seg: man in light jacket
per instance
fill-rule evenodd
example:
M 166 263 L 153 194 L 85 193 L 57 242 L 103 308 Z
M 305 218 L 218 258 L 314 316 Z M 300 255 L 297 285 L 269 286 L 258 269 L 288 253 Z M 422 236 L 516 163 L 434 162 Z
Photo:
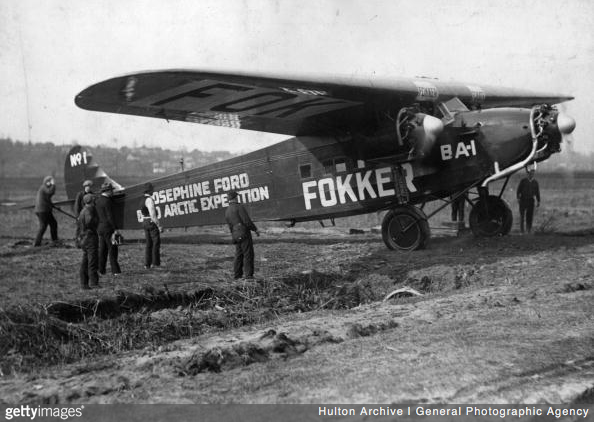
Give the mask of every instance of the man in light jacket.
M 153 191 L 153 185 L 150 183 L 146 183 L 143 196 L 140 203 L 140 208 L 143 219 L 143 226 L 145 234 L 145 255 L 144 268 L 147 269 L 160 267 L 161 263 L 160 258 L 160 234 L 162 230 L 157 214 L 154 201 L 152 197 Z

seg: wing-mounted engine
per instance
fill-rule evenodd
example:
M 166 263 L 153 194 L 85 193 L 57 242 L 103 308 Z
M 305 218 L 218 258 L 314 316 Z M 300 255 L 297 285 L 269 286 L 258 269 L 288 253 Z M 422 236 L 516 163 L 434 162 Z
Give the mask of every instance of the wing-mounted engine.
M 408 149 L 410 158 L 422 158 L 427 157 L 435 144 L 438 137 L 444 130 L 444 126 L 441 120 L 428 114 L 422 112 L 416 107 L 403 107 L 398 113 L 396 120 L 396 130 L 398 147 Z

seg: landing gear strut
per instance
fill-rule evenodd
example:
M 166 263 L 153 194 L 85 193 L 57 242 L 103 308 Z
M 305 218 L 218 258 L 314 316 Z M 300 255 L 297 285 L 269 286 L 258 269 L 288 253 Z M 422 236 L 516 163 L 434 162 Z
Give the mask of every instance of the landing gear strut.
M 479 190 L 480 198 L 473 206 L 470 212 L 469 219 L 470 228 L 475 236 L 481 236 L 486 237 L 508 235 L 512 227 L 513 220 L 512 211 L 506 202 L 499 196 L 490 195 L 485 191 Z
M 382 223 L 382 237 L 386 245 L 389 249 L 410 251 L 424 248 L 430 236 L 430 230 L 427 218 L 421 210 L 413 206 L 408 206 L 400 206 L 389 211 L 385 216 Z

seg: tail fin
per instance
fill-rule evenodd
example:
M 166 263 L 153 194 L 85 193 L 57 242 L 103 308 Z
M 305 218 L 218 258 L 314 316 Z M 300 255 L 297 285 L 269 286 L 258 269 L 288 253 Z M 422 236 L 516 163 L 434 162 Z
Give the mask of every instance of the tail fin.
M 95 192 L 104 182 L 110 182 L 116 191 L 124 188 L 108 176 L 93 160 L 92 154 L 86 148 L 79 146 L 73 146 L 66 157 L 64 168 L 64 180 L 67 195 L 69 199 L 74 199 L 76 195 L 82 188 L 83 181 L 88 180 L 92 180 Z

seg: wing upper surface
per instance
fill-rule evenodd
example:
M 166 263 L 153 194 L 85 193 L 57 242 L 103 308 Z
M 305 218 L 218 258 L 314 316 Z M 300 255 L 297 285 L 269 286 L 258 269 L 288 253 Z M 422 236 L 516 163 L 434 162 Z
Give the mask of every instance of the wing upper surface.
M 418 101 L 446 101 L 456 96 L 467 105 L 479 105 L 484 108 L 509 106 L 528 107 L 537 103 L 557 103 L 573 98 L 569 96 L 534 92 L 525 90 L 447 82 L 430 79 L 405 78 L 376 80 L 335 77 L 282 77 L 263 75 L 250 75 L 182 70 L 170 70 L 132 74 L 107 80 L 91 86 L 75 96 L 75 104 L 83 109 L 168 119 L 235 128 L 291 135 L 321 134 L 358 130 L 372 126 L 379 112 L 394 111 Z

